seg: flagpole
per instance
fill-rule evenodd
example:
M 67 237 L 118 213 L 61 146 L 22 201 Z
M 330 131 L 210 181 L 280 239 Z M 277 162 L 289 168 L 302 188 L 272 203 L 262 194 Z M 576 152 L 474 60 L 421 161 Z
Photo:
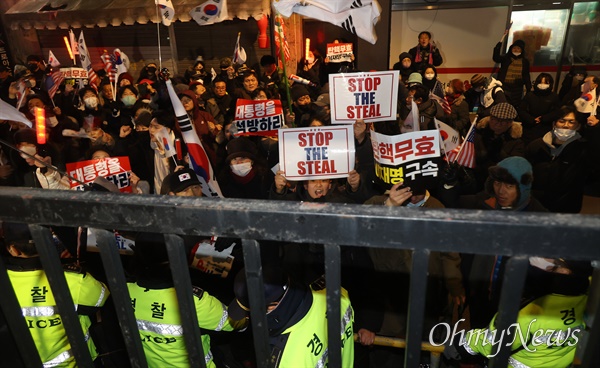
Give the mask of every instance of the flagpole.
M 280 22 L 278 26 L 279 28 L 278 33 L 280 49 L 280 53 L 279 57 L 281 61 L 283 70 L 284 82 L 285 87 L 288 106 L 290 114 L 292 111 L 292 105 L 290 89 L 289 82 L 287 74 L 286 67 L 284 52 L 284 41 L 282 38 L 282 34 L 281 23 L 282 19 L 279 13 L 276 11 L 276 17 L 278 17 Z M 293 121 L 292 123 L 292 127 L 296 127 Z
M 477 120 L 477 117 L 476 117 L 471 126 L 465 137 L 465 139 L 459 150 L 459 151 L 455 157 L 454 161 L 452 162 L 456 162 L 465 145 L 464 143 L 469 137 L 476 124 Z
M 155 0 L 155 7 L 157 19 L 158 20 L 157 25 L 158 48 L 159 56 L 159 70 L 162 70 L 162 54 L 161 50 L 160 33 L 160 21 L 158 5 L 158 0 Z

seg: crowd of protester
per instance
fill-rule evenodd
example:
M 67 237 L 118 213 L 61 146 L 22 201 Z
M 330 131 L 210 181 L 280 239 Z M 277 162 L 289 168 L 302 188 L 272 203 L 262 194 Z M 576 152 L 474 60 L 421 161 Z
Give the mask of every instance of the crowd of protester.
M 289 102 L 284 78 L 273 56 L 264 56 L 255 70 L 222 57 L 216 77 L 211 75 L 200 58 L 182 74 L 170 78 L 214 171 L 224 198 L 322 202 L 435 208 L 580 213 L 586 187 L 600 184 L 600 128 L 598 124 L 599 78 L 586 72 L 582 66 L 573 66 L 556 94 L 552 75 L 541 72 L 532 83 L 523 40 L 517 40 L 502 54 L 502 40 L 493 50 L 493 60 L 501 65 L 496 76 L 475 75 L 468 81 L 440 79 L 437 69 L 444 61 L 429 32 L 420 32 L 417 46 L 401 54 L 393 69 L 400 71 L 397 120 L 373 123 L 373 131 L 389 135 L 401 134 L 413 100 L 420 116 L 421 129 L 435 129 L 434 119 L 442 120 L 465 137 L 476 114 L 474 170 L 449 163 L 440 169 L 438 184 L 427 188 L 381 187 L 375 177 L 369 124 L 359 119 L 354 125 L 357 164 L 347 179 L 288 181 L 283 171 L 273 170 L 279 159 L 277 137 L 236 137 L 235 113 L 237 99 L 261 100 L 280 99 L 286 107 L 284 128 L 331 125 L 328 74 L 357 71 L 354 62 L 333 63 L 313 49 L 299 62 L 296 74 L 303 82 L 291 83 Z M 164 80 L 155 63 L 146 64 L 137 79 L 124 72 L 113 85 L 106 74 L 98 71 L 98 85 L 82 85 L 79 80 L 66 79 L 51 99 L 46 87 L 47 69 L 40 56 L 27 57 L 27 67 L 10 70 L 0 65 L 0 98 L 34 121 L 36 107 L 44 109 L 48 142 L 39 145 L 35 130 L 15 121 L 0 121 L 0 138 L 20 151 L 0 145 L 0 186 L 70 190 L 70 180 L 64 175 L 68 162 L 128 156 L 133 194 L 202 196 L 202 186 L 184 158 L 178 161 L 167 156 L 159 131 L 175 139 L 182 136 Z M 383 365 L 389 352 L 372 347 L 376 334 L 401 337 L 405 334 L 411 251 L 342 247 L 342 286 L 349 292 L 341 297 L 346 308 L 352 300 L 354 324 L 348 330 L 358 335 L 353 351 L 347 348 L 343 356 L 353 355 L 354 367 Z M 497 310 L 506 257 L 475 256 L 450 252 L 433 253 L 430 259 L 424 341 L 435 324 L 452 320 L 452 311 L 470 309 L 468 324 L 475 329 L 487 327 Z M 297 336 L 283 342 L 274 338 L 291 333 L 287 329 L 302 318 L 315 318 L 311 306 L 323 297 L 319 281 L 323 271 L 323 244 L 302 244 L 290 247 L 283 242 L 264 242 L 264 261 L 272 281 L 265 286 L 270 318 L 271 344 L 283 365 L 299 361 L 283 353 L 307 342 Z M 191 270 L 195 284 L 194 296 L 203 329 L 225 332 L 245 327 L 227 317 L 227 303 L 236 310 L 248 303 L 239 241 L 223 239 L 216 247 L 218 252 L 234 244 L 235 261 L 228 276 L 222 278 Z M 128 285 L 133 301 L 153 296 L 175 310 L 176 300 L 163 243 L 154 236 L 130 234 L 136 245 L 136 265 L 126 271 L 138 280 Z M 526 289 L 529 302 L 556 292 L 576 299 L 585 293 L 590 268 L 576 262 L 547 259 L 532 265 Z M 252 366 L 251 334 L 223 334 L 219 332 L 203 341 L 208 366 Z M 25 267 L 13 260 L 35 258 L 35 250 L 18 251 L 19 245 L 31 241 L 17 225 L 5 225 L 4 242 L 16 271 L 39 269 L 40 263 L 30 263 Z M 185 346 L 180 340 L 171 350 L 146 350 L 146 357 L 157 366 L 185 366 Z M 106 340 L 96 344 L 104 366 L 127 364 L 117 343 Z M 77 235 L 61 237 L 68 259 L 77 258 Z M 447 355 L 453 359 L 478 350 L 473 347 Z M 190 253 L 200 239 L 186 238 L 186 248 Z M 136 309 L 136 318 L 150 320 L 157 314 L 145 315 Z M 105 310 L 104 326 L 116 320 Z M 99 260 L 88 252 L 87 266 Z M 99 267 L 93 277 L 106 280 Z M 550 286 L 536 289 L 531 282 L 544 283 Z M 169 323 L 177 325 L 180 317 L 172 315 Z M 555 281 L 562 289 L 551 289 Z M 389 294 L 390 289 L 407 291 Z M 562 352 L 572 358 L 573 350 Z M 325 341 L 310 340 L 315 346 Z M 529 358 L 514 357 L 522 363 Z

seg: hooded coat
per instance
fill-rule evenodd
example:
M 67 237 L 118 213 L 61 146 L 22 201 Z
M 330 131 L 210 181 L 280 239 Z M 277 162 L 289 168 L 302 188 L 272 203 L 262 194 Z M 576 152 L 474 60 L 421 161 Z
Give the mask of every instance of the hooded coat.
M 531 91 L 530 66 L 529 61 L 524 57 L 525 43 L 521 40 L 516 40 L 509 48 L 507 53 L 501 55 L 502 43 L 501 41 L 494 47 L 493 56 L 493 61 L 500 64 L 500 69 L 498 72 L 498 79 L 502 84 L 510 103 L 518 105 L 522 97 L 522 90 L 524 85 L 527 91 Z M 514 81 L 514 83 L 507 83 L 506 79 L 509 66 L 516 60 L 522 61 L 521 74 L 521 78 Z M 512 52 L 513 45 L 521 47 L 522 52 L 519 56 L 515 56 Z

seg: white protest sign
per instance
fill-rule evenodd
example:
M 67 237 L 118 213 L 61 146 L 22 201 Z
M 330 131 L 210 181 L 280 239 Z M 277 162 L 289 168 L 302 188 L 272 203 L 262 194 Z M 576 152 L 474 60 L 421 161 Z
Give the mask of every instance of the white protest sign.
M 336 63 L 347 62 L 351 62 L 353 53 L 353 47 L 352 43 L 327 43 L 327 57 L 329 60 L 329 62 Z
M 284 171 L 286 179 L 290 181 L 341 178 L 348 177 L 348 173 L 354 169 L 355 159 L 355 152 L 353 126 L 331 126 L 329 127 L 315 127 L 284 129 L 279 130 L 280 169 Z
M 371 122 L 396 120 L 399 71 L 381 71 L 379 72 L 329 74 L 330 97 L 332 101 L 331 106 L 331 120 L 333 124 L 352 124 L 359 118 Z

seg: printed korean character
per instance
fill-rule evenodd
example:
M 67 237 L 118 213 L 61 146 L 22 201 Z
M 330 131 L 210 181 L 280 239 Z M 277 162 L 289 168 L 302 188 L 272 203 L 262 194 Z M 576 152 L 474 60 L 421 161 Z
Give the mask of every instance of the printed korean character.
M 437 177 L 438 175 L 438 165 L 435 163 L 431 161 L 427 161 L 422 167 L 422 175 L 425 176 L 430 176 Z
M 86 70 L 82 70 L 84 71 L 80 71 L 80 78 L 85 79 L 89 78 L 88 77 L 88 71 Z
M 110 175 L 121 171 L 121 168 L 120 163 L 118 158 L 112 157 L 114 158 L 108 158 L 107 160 L 107 164 Z
M 334 46 L 334 53 L 339 53 L 340 51 L 340 46 Z
M 269 118 L 263 118 L 261 119 L 260 120 L 260 126 L 259 124 L 260 131 L 267 131 L 271 130 L 271 123 Z
M 163 319 L 164 317 L 164 312 L 166 308 L 163 303 L 154 302 L 151 306 L 152 316 L 152 318 Z
M 87 165 L 83 167 L 84 181 L 86 182 L 93 181 L 97 176 L 95 168 L 93 164 L 91 165 Z
M 241 120 L 236 122 L 237 132 L 238 134 L 242 134 L 247 132 L 247 120 Z
M 83 175 L 83 169 L 81 168 L 77 168 L 77 169 L 70 172 L 69 175 L 79 180 L 83 180 L 84 176 Z
M 416 169 L 407 173 L 406 172 L 406 177 L 408 177 L 412 180 L 415 180 L 416 175 L 422 174 L 421 173 L 420 164 L 419 162 L 415 162 L 406 166 L 407 171 L 409 171 L 409 169 Z
M 74 69 L 72 72 L 73 79 L 74 78 L 80 78 L 80 71 L 78 69 Z
M 106 159 L 101 159 L 94 164 L 96 170 L 98 174 L 98 176 L 106 177 L 109 173 L 108 167 L 108 163 Z
M 266 115 L 274 115 L 276 112 L 275 102 L 272 100 L 270 100 L 266 102 Z
M 281 123 L 282 120 L 281 115 L 276 115 L 272 117 L 271 116 L 272 128 L 273 130 L 277 130 L 277 129 L 281 128 L 282 124 Z
M 254 110 L 254 105 L 246 105 L 245 107 L 244 114 L 244 118 L 249 119 L 254 117 L 255 109 Z
M 393 147 L 391 143 L 386 143 L 380 142 L 378 148 L 381 160 L 386 159 L 392 162 L 393 163 L 394 162 L 393 151 Z
M 239 105 L 241 106 L 236 106 L 235 119 L 235 120 L 239 120 L 244 119 L 244 114 L 246 105 Z
M 434 142 L 435 138 L 432 136 L 424 136 L 419 138 L 415 139 L 415 156 L 419 156 L 435 154 L 435 147 Z
M 411 139 L 407 139 L 409 140 L 406 140 L 395 143 L 394 150 L 394 158 L 399 159 L 402 161 L 406 161 L 408 157 L 412 155 L 414 153 L 413 149 L 412 144 L 413 143 Z
M 390 168 L 389 172 L 390 182 L 393 185 L 404 181 L 403 176 L 403 170 L 402 166 L 397 168 Z
M 264 103 L 261 103 L 254 105 L 255 109 L 255 116 L 257 117 L 261 117 L 265 116 L 266 110 L 266 104 Z
M 31 290 L 32 302 L 35 303 L 42 302 L 46 302 L 46 295 L 48 292 L 47 286 L 43 286 L 41 289 L 39 286 L 34 286 Z
M 250 132 L 254 132 L 252 133 L 258 132 L 258 127 L 259 123 L 258 119 L 252 119 L 250 120 L 246 120 L 247 127 L 247 131 Z
M 340 45 L 340 52 L 346 52 L 346 45 Z
M 311 349 L 310 353 L 315 355 L 314 356 L 319 356 L 323 350 L 324 345 L 320 338 L 314 333 L 313 332 L 313 336 L 306 346 L 306 347 Z
M 63 74 L 65 78 L 66 79 L 70 79 L 72 78 L 72 74 L 70 69 L 66 70 Z
M 325 54 L 330 55 L 333 53 L 333 48 L 332 46 L 328 46 L 327 49 L 327 53 Z
M 376 176 L 384 182 L 386 183 L 390 183 L 389 168 L 384 166 L 382 166 L 375 162 L 375 166 Z
M 136 306 L 136 300 L 137 302 L 136 298 L 132 298 L 134 299 L 131 299 L 131 304 L 133 309 L 135 310 Z
M 564 315 L 560 318 L 563 320 L 564 325 L 569 325 L 575 322 L 576 321 L 574 308 L 570 308 L 572 309 L 561 310 L 560 313 Z

